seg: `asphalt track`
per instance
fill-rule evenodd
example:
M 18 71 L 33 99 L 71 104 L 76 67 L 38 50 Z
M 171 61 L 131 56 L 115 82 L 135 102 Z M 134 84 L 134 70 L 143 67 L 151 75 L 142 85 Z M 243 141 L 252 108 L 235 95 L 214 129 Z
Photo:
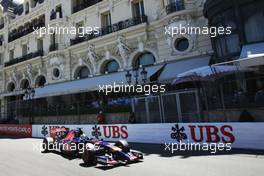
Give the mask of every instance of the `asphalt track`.
M 122 165 L 114 167 L 104 166 L 99 165 L 92 167 L 83 166 L 81 159 L 73 158 L 57 153 L 46 153 L 44 154 L 33 148 L 43 141 L 40 139 L 20 139 L 0 138 L 0 176 L 124 176 L 176 176 L 259 176 L 264 174 L 264 151 L 252 151 L 238 150 L 226 153 L 218 153 L 216 156 L 208 153 L 192 153 L 184 152 L 172 154 L 164 151 L 164 146 L 160 145 L 140 144 L 131 144 L 135 149 L 139 149 L 145 153 L 145 157 L 144 162 L 128 165 L 126 166 Z

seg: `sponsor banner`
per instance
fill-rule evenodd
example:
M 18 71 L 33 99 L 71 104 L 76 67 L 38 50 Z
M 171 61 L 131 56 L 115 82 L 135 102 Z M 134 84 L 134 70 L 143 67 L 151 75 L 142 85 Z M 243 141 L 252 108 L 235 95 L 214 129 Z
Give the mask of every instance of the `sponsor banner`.
M 0 136 L 4 136 L 21 137 L 32 137 L 32 125 L 24 125 L 8 124 L 0 124 Z
M 179 124 L 171 123 L 167 123 L 163 124 L 124 124 L 86 125 L 33 125 L 32 130 L 33 130 L 32 137 L 41 137 L 50 136 L 50 131 L 54 130 L 59 127 L 63 127 L 67 128 L 72 129 L 82 128 L 88 137 L 107 140 L 108 141 L 116 141 L 121 139 L 125 139 L 129 142 L 148 143 L 163 143 L 179 143 L 180 141 L 185 142 L 208 143 L 231 143 L 232 148 L 260 149 L 264 149 L 264 123 L 177 123 Z

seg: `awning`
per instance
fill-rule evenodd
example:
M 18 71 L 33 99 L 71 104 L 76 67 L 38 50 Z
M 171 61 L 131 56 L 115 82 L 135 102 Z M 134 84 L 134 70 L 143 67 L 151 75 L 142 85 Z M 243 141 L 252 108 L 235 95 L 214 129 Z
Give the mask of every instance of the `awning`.
M 39 98 L 53 96 L 58 96 L 63 95 L 80 93 L 85 92 L 94 91 L 99 89 L 99 84 L 100 86 L 107 85 L 113 85 L 115 81 L 115 84 L 126 84 L 126 79 L 125 74 L 126 76 L 126 71 L 122 71 L 124 72 L 119 72 L 105 75 L 101 76 L 97 76 L 89 78 L 78 80 L 71 81 L 60 83 L 48 85 L 44 87 L 35 89 L 35 97 L 33 98 Z M 150 77 L 162 68 L 163 65 L 155 65 L 157 66 L 147 67 L 146 70 L 148 73 L 148 78 Z M 141 71 L 140 69 L 139 72 Z
M 170 82 L 175 79 L 176 76 L 180 74 L 186 72 L 195 68 L 197 68 L 209 65 L 210 57 L 211 56 L 206 56 L 202 57 L 199 57 L 188 59 L 177 61 L 172 63 L 168 63 L 165 67 L 163 71 L 159 77 L 159 82 Z
M 262 42 L 263 43 L 258 43 L 254 44 L 246 45 L 243 46 L 242 49 L 239 60 L 237 61 L 239 65 L 241 68 L 257 66 L 262 65 L 264 65 L 264 43 Z
M 4 92 L 0 94 L 0 97 L 5 97 L 16 96 L 21 95 L 25 92 L 20 90 L 19 91 L 9 92 Z
M 226 75 L 236 73 L 240 71 L 239 67 L 238 67 L 235 65 L 218 65 L 216 66 L 206 66 L 194 69 L 188 71 L 178 75 L 172 82 L 172 85 L 181 84 L 179 83 L 194 81 L 212 81 L 221 76 L 221 77 Z
M 251 56 L 257 56 L 259 57 L 264 56 L 264 43 L 262 42 L 263 43 L 258 43 L 246 45 L 243 46 L 242 49 L 240 56 L 240 59 L 251 58 L 253 57 Z

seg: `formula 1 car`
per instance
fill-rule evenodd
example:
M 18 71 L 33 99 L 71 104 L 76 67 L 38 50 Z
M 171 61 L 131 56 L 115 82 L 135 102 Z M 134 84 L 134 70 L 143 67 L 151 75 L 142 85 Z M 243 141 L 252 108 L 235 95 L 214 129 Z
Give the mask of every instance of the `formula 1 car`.
M 126 140 L 120 140 L 119 141 L 115 143 L 111 143 L 104 141 L 98 141 L 87 143 L 82 155 L 83 162 L 87 165 L 95 165 L 98 163 L 105 165 L 114 165 L 122 163 L 125 164 L 141 161 L 143 158 L 143 154 L 140 152 L 135 150 L 131 150 Z
M 117 141 L 119 142 L 111 143 L 106 141 L 94 139 L 87 137 L 80 127 L 78 130 L 70 130 L 67 128 L 61 127 L 63 128 L 58 128 L 50 131 L 50 137 L 45 137 L 43 140 L 43 152 L 54 151 L 59 151 L 64 153 L 71 154 L 77 156 L 81 156 L 81 157 L 86 165 L 95 165 L 98 163 L 105 165 L 114 165 L 122 163 L 126 164 L 139 161 L 143 159 L 143 154 L 140 152 L 135 150 L 131 150 L 127 141 L 123 140 Z

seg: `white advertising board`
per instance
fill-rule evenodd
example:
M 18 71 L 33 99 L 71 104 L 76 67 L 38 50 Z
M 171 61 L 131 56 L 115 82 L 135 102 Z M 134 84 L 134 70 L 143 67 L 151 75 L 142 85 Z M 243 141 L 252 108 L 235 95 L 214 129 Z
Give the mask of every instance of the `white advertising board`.
M 88 137 L 102 139 L 109 141 L 116 141 L 121 139 L 125 139 L 129 142 L 146 143 L 154 143 L 158 144 L 173 143 L 177 143 L 180 141 L 185 141 L 199 143 L 231 143 L 232 148 L 260 149 L 264 149 L 264 123 L 180 123 L 176 124 L 172 123 L 167 123 L 163 124 L 116 124 L 94 125 L 32 125 L 32 137 L 36 137 L 41 138 L 45 136 L 49 136 L 51 130 L 62 126 L 67 128 L 72 129 L 82 128 Z

